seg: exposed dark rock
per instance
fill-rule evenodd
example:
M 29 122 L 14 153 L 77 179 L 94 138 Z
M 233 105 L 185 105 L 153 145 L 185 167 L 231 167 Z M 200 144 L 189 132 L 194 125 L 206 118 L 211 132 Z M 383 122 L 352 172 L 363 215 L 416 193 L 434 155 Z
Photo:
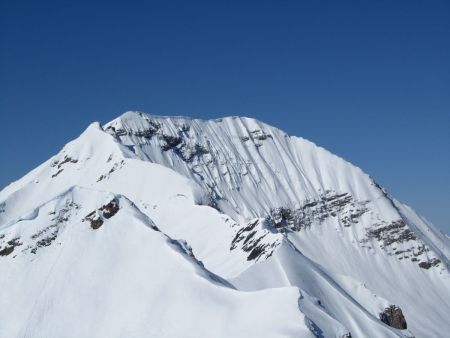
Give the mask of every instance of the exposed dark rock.
M 97 213 L 95 210 L 87 215 L 86 216 L 83 220 L 84 221 L 88 221 L 90 222 L 91 228 L 95 230 L 101 227 L 103 223 L 103 221 Z
M 157 130 L 158 129 L 153 128 L 149 128 L 141 131 L 135 131 L 133 135 L 140 137 L 147 138 L 145 139 L 150 139 L 156 134 Z
M 107 204 L 101 207 L 99 210 L 102 211 L 104 217 L 108 219 L 115 215 L 118 211 L 119 210 L 119 206 L 118 202 L 114 199 Z
M 126 130 L 122 129 L 117 129 L 113 126 L 109 126 L 111 127 L 106 128 L 106 131 L 110 131 L 110 133 L 111 133 L 117 137 L 124 136 L 128 134 Z
M 183 133 L 188 133 L 190 131 L 190 127 L 189 125 L 185 125 L 185 124 L 180 127 L 180 132 Z
M 255 130 L 251 132 L 252 138 L 255 140 L 265 140 L 273 137 L 270 135 L 265 133 L 264 131 L 260 130 Z
M 380 247 L 391 256 L 396 255 L 398 260 L 408 259 L 414 262 L 421 260 L 418 257 L 431 250 L 414 234 L 414 233 L 402 219 L 388 223 L 383 221 L 373 225 L 367 229 L 366 236 L 360 243 L 366 243 L 373 239 L 375 239 L 380 242 Z M 440 262 L 422 262 L 419 266 L 426 269 L 438 264 Z M 403 249 L 397 249 L 397 244 L 402 244 Z
M 101 207 L 97 210 L 93 211 L 84 217 L 83 221 L 89 221 L 92 229 L 96 230 L 97 229 L 101 227 L 104 223 L 103 217 L 107 219 L 108 219 L 114 216 L 119 210 L 119 205 L 118 200 L 114 199 L 109 202 Z
M 177 146 L 178 145 L 182 142 L 182 138 L 178 136 L 174 136 L 162 134 L 160 137 L 164 142 L 161 146 L 161 148 L 163 151 L 167 151 Z
M 432 258 L 431 260 L 424 262 L 420 262 L 418 266 L 424 269 L 428 269 L 432 267 L 436 266 L 441 262 L 440 260 L 436 258 Z
M 358 223 L 360 217 L 370 209 L 365 208 L 366 202 L 355 201 L 349 193 L 331 195 L 330 192 L 326 192 L 317 200 L 307 202 L 299 208 L 293 209 L 282 207 L 271 209 L 270 214 L 267 219 L 279 232 L 294 231 L 299 231 L 304 228 L 309 227 L 315 222 L 320 223 L 330 217 L 339 217 L 339 221 L 345 226 L 350 226 L 351 224 Z
M 192 162 L 192 160 L 196 157 L 200 157 L 209 153 L 209 151 L 203 146 L 199 144 L 195 144 L 194 146 L 190 146 L 186 145 L 183 141 L 183 143 L 181 143 L 179 147 L 175 148 L 174 151 L 184 162 Z
M 262 143 L 255 143 L 255 141 L 263 141 L 269 139 L 267 138 L 272 138 L 272 135 L 268 134 L 261 130 L 254 130 L 247 136 L 241 136 L 240 138 L 242 142 L 246 142 L 250 140 L 251 139 L 255 145 L 257 147 L 263 146 L 262 145 Z
M 124 164 L 125 163 L 123 159 L 122 161 L 119 162 L 114 164 L 112 168 L 106 174 L 102 174 L 97 180 L 97 182 L 98 182 L 109 177 L 112 173 L 121 168 Z
M 50 246 L 56 239 L 61 228 L 60 229 L 61 224 L 68 221 L 71 215 L 71 210 L 80 208 L 80 205 L 72 201 L 67 201 L 63 207 L 57 211 L 52 211 L 48 214 L 55 217 L 51 219 L 54 223 L 42 229 L 29 237 L 33 240 L 36 240 L 34 247 L 29 245 L 26 250 L 31 248 L 30 252 L 34 254 L 42 247 Z
M 62 161 L 57 165 L 57 168 L 60 169 L 63 164 L 68 163 L 76 163 L 79 161 L 76 159 L 74 159 L 66 155 Z
M 53 241 L 57 238 L 58 230 L 59 229 L 57 229 L 48 236 L 44 238 L 43 238 L 36 242 L 36 246 L 32 249 L 31 248 L 31 253 L 35 254 L 39 248 L 47 246 L 50 246 Z
M 247 136 L 243 136 L 240 138 L 242 142 L 246 142 L 250 140 L 251 139 Z
M 47 227 L 43 229 L 31 236 L 31 239 L 36 239 L 48 232 L 51 229 L 57 227 L 57 224 L 53 224 L 49 226 L 47 226 Z
M 401 309 L 397 306 L 395 305 L 391 305 L 382 312 L 379 315 L 380 320 L 386 324 L 397 329 L 401 329 L 402 330 L 407 328 L 407 324 L 404 316 Z
M 16 238 L 12 239 L 7 242 L 8 245 L 0 250 L 0 256 L 6 256 L 10 254 L 14 251 L 15 247 L 23 245 L 21 244 L 23 243 L 19 242 L 19 237 Z
M 251 222 L 245 227 L 241 228 L 236 234 L 231 243 L 231 249 L 235 249 L 238 242 L 240 242 L 243 238 L 244 240 L 244 233 L 248 232 L 254 229 L 254 228 L 258 223 L 260 221 L 256 220 L 252 222 Z
M 14 251 L 14 246 L 8 246 L 0 250 L 0 256 L 6 256 L 10 254 Z
M 256 220 L 251 222 L 245 227 L 239 229 L 231 243 L 230 250 L 236 249 L 239 245 L 243 251 L 249 253 L 247 257 L 247 261 L 254 260 L 259 260 L 262 256 L 266 259 L 270 257 L 273 253 L 274 249 L 280 244 L 278 241 L 264 243 L 262 240 L 270 233 L 266 230 L 258 230 L 254 228 L 259 224 L 260 220 Z
M 379 241 L 382 241 L 384 246 L 390 245 L 394 243 L 399 243 L 406 242 L 412 240 L 416 240 L 415 234 L 408 228 L 403 220 L 398 220 L 386 225 L 377 226 L 376 228 L 370 229 L 367 233 L 368 238 L 375 238 Z
M 56 173 L 51 176 L 53 178 L 59 175 L 63 170 L 64 169 L 59 169 Z
M 93 218 L 95 219 L 91 219 L 90 222 L 92 229 L 96 230 L 97 229 L 101 227 L 104 222 L 103 221 L 101 218 Z
M 209 150 L 204 146 L 198 143 L 192 145 L 188 143 L 190 126 L 184 124 L 179 126 L 178 127 L 177 135 L 170 135 L 163 132 L 162 125 L 146 117 L 143 118 L 148 122 L 148 127 L 142 130 L 133 131 L 133 130 L 126 131 L 121 129 L 117 129 L 111 126 L 105 129 L 110 133 L 117 137 L 126 135 L 135 136 L 143 139 L 150 140 L 154 137 L 158 137 L 161 149 L 165 152 L 171 150 L 185 162 L 192 162 L 195 158 L 199 158 L 204 155 L 209 153 Z M 99 181 L 107 177 L 105 174 L 100 176 Z M 131 151 L 135 152 L 134 147 Z

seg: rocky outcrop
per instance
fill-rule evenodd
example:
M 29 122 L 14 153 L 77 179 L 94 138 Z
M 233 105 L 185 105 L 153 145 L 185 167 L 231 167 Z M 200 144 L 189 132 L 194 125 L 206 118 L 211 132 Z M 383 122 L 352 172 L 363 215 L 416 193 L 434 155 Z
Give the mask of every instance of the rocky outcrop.
M 403 220 L 398 220 L 386 225 L 381 225 L 369 230 L 367 234 L 369 238 L 377 238 L 377 240 L 382 242 L 385 247 L 394 243 L 400 243 L 408 241 L 417 239 L 414 233 L 408 228 Z
M 373 238 L 379 242 L 381 249 L 387 252 L 388 255 L 393 256 L 400 260 L 409 260 L 417 263 L 421 269 L 429 269 L 438 265 L 442 262 L 436 258 L 429 258 L 430 249 L 424 244 L 408 226 L 403 219 L 400 219 L 395 221 L 389 222 L 382 221 L 374 224 L 366 229 L 366 237 L 359 242 L 364 245 L 363 246 L 370 242 Z
M 99 209 L 102 213 L 104 217 L 108 219 L 115 215 L 118 211 L 119 210 L 119 206 L 118 202 L 114 199 L 110 201 L 110 202 L 103 206 Z
M 379 315 L 380 320 L 386 324 L 397 329 L 399 329 L 403 330 L 407 328 L 407 325 L 406 320 L 403 314 L 401 309 L 397 306 L 395 305 L 391 305 L 382 312 Z
M 139 144 L 146 144 L 148 140 L 152 140 L 155 136 L 160 148 L 163 152 L 172 151 L 183 161 L 189 163 L 193 161 L 196 157 L 198 158 L 204 155 L 209 154 L 209 150 L 203 145 L 191 142 L 191 138 L 188 134 L 190 127 L 186 125 L 180 125 L 178 130 L 175 135 L 168 134 L 160 123 L 156 122 L 144 117 L 148 124 L 148 128 L 141 130 L 133 130 L 117 129 L 113 126 L 108 126 L 105 130 L 117 138 L 124 136 L 134 136 L 143 140 L 136 143 Z
M 93 211 L 84 217 L 83 221 L 88 221 L 90 224 L 92 229 L 96 230 L 100 228 L 104 223 L 104 219 L 108 219 L 114 216 L 118 212 L 120 208 L 119 203 L 116 199 L 112 199 L 112 200 L 105 204 L 98 209 Z
M 103 224 L 104 223 L 102 218 L 98 215 L 96 211 L 93 211 L 87 215 L 86 216 L 83 220 L 84 221 L 89 221 L 92 229 L 95 230 L 99 229 Z
M 436 266 L 441 262 L 440 260 L 436 258 L 433 258 L 425 262 L 420 262 L 418 266 L 424 269 L 428 269 L 432 267 Z
M 63 159 L 61 161 L 57 160 L 53 162 L 52 161 L 51 167 L 56 167 L 57 169 L 57 171 L 50 176 L 53 178 L 57 176 L 62 172 L 63 172 L 64 168 L 62 168 L 64 164 L 70 163 L 75 164 L 73 163 L 78 163 L 78 160 L 66 155 L 65 155 Z
M 336 218 L 341 224 L 347 227 L 358 222 L 360 217 L 369 210 L 366 206 L 367 202 L 356 201 L 349 193 L 336 194 L 329 191 L 321 195 L 319 199 L 311 201 L 307 201 L 304 205 L 296 209 L 292 209 L 284 207 L 275 208 L 271 209 L 270 214 L 266 219 L 272 223 L 277 230 L 281 232 L 289 231 L 299 231 L 304 228 L 310 227 L 314 223 L 321 223 L 330 217 Z
M 234 250 L 238 248 L 248 254 L 247 259 L 249 261 L 257 261 L 261 259 L 264 260 L 270 257 L 273 253 L 276 247 L 278 247 L 281 243 L 280 239 L 276 237 L 261 224 L 261 220 L 257 219 L 246 224 L 246 226 L 240 228 L 235 235 L 231 243 L 230 250 Z
M 18 240 L 21 238 L 17 237 L 12 239 L 7 242 L 7 245 L 2 248 L 0 246 L 0 256 L 7 256 L 13 252 L 15 248 L 16 247 L 22 245 L 22 243 Z
M 34 245 L 29 245 L 28 249 L 29 249 L 32 254 L 36 254 L 39 249 L 45 247 L 50 246 L 57 238 L 63 224 L 67 222 L 70 218 L 72 214 L 76 212 L 81 206 L 77 204 L 72 201 L 68 201 L 60 210 L 56 211 L 52 211 L 49 215 L 54 216 L 51 220 L 52 223 L 31 236 L 30 239 L 35 241 Z

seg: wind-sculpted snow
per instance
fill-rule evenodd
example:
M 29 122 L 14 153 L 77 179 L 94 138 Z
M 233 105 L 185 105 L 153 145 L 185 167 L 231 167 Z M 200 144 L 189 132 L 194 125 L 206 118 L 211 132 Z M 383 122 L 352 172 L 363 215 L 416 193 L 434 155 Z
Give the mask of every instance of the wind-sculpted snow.
M 0 328 L 0 337 L 112 337 L 116 336 L 197 337 L 267 336 L 312 337 L 304 322 L 296 300 L 296 289 L 268 290 L 255 293 L 240 292 L 227 282 L 207 270 L 193 257 L 185 254 L 180 244 L 156 230 L 155 225 L 126 198 L 96 191 L 75 188 L 38 207 L 39 216 L 32 220 L 21 221 L 9 225 L 6 230 L 8 234 L 13 233 L 21 238 L 24 246 L 34 242 L 31 233 L 45 232 L 45 225 L 53 221 L 62 222 L 56 243 L 44 248 L 34 255 L 23 250 L 14 257 L 1 257 L 0 266 L 3 272 L 0 276 L 0 287 L 8 292 L 2 292 L 0 312 L 3 324 Z M 113 214 L 103 212 L 104 226 L 95 231 L 82 218 L 91 209 L 99 210 L 108 201 L 115 201 L 121 210 Z M 63 215 L 64 220 L 57 221 L 54 215 Z
M 450 311 L 449 239 L 409 208 L 397 201 L 358 168 L 304 139 L 289 136 L 280 130 L 252 119 L 236 117 L 207 121 L 178 117 L 161 117 L 129 112 L 103 126 L 95 122 L 77 139 L 64 146 L 58 154 L 0 192 L 0 287 L 5 290 L 0 297 L 0 317 L 6 325 L 0 325 L 0 336 L 90 337 L 143 336 L 164 337 L 413 337 L 445 337 L 450 328 L 446 316 Z

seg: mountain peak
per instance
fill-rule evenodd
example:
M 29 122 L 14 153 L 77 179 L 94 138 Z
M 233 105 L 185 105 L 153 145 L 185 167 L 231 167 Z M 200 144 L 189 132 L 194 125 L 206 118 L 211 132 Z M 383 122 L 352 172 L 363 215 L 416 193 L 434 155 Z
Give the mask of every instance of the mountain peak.
M 114 303 L 98 300 L 107 309 L 105 317 L 89 312 L 89 328 L 94 331 L 101 319 L 129 317 L 119 304 L 130 296 L 144 314 L 149 309 L 127 291 L 121 292 L 122 279 L 115 273 L 131 274 L 126 284 L 132 290 L 139 290 L 153 309 L 167 309 L 169 316 L 138 317 L 111 326 L 122 332 L 132 332 L 128 322 L 148 333 L 147 323 L 161 332 L 171 329 L 169 336 L 177 337 L 188 331 L 210 337 L 211 331 L 171 323 L 163 318 L 183 318 L 185 310 L 225 328 L 224 318 L 229 318 L 235 330 L 220 332 L 216 336 L 276 336 L 288 331 L 291 336 L 311 337 L 321 331 L 322 336 L 356 337 L 360 336 L 399 337 L 423 336 L 444 337 L 450 329 L 449 324 L 441 320 L 443 313 L 448 313 L 450 240 L 413 211 L 390 196 L 359 168 L 302 138 L 288 136 L 285 132 L 257 120 L 244 117 L 228 117 L 212 120 L 156 116 L 138 112 L 127 112 L 103 126 L 95 122 L 77 139 L 67 144 L 59 153 L 25 176 L 0 192 L 0 266 L 6 273 L 0 275 L 1 286 L 12 294 L 0 315 L 10 322 L 27 308 L 42 308 L 58 299 L 70 308 L 55 306 L 47 310 L 54 319 L 60 311 L 84 319 L 83 308 L 91 308 L 93 293 L 79 296 L 79 307 L 71 308 L 71 294 L 52 290 L 68 290 L 62 277 L 74 262 L 83 262 L 91 272 L 71 277 L 81 289 L 94 279 L 96 287 L 110 285 L 102 276 L 112 276 L 113 283 L 100 297 L 113 297 Z M 54 331 L 31 312 L 33 333 L 50 337 Z M 207 293 L 200 305 L 188 293 L 189 303 L 182 302 L 186 295 L 176 293 L 185 282 L 189 287 L 185 292 Z M 44 285 L 50 280 L 52 287 L 40 299 L 41 289 L 24 277 L 32 270 L 37 284 Z M 8 326 L 6 336 L 18 336 L 30 327 Z M 23 280 L 19 291 L 32 296 L 17 302 L 19 290 L 13 280 Z M 184 259 L 165 247 L 167 240 L 182 251 Z M 82 334 L 73 324 L 62 323 L 61 329 Z M 268 315 L 270 319 L 261 331 L 258 323 Z M 240 318 L 230 315 L 228 308 L 239 309 Z M 105 273 L 94 277 L 90 274 L 96 269 Z M 148 229 L 160 232 L 157 236 L 147 234 Z M 68 193 L 78 195 L 69 202 Z M 176 278 L 168 277 L 176 270 Z M 255 317 L 258 308 L 264 311 Z M 186 255 L 192 263 L 186 264 Z

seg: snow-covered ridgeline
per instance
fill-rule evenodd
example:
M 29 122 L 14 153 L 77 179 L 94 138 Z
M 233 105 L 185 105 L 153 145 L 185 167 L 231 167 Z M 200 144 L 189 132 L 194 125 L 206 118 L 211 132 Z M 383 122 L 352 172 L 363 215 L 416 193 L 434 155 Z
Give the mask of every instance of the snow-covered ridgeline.
M 289 301 L 281 300 L 279 305 L 291 312 L 293 302 L 297 305 L 292 314 L 301 319 L 290 330 L 302 336 L 316 335 L 365 337 L 368 331 L 371 336 L 383 337 L 411 335 L 441 337 L 450 329 L 442 316 L 450 311 L 446 301 L 450 294 L 448 263 L 450 246 L 449 239 L 410 209 L 391 197 L 360 169 L 306 140 L 289 136 L 280 130 L 252 119 L 236 117 L 207 121 L 186 118 L 161 117 L 129 112 L 104 126 L 94 123 L 76 140 L 66 145 L 60 153 L 0 192 L 0 254 L 0 266 L 8 272 L 1 285 L 7 289 L 15 276 L 24 273 L 15 262 L 25 269 L 30 264 L 55 264 L 57 246 L 66 247 L 69 239 L 62 241 L 58 226 L 48 228 L 50 220 L 39 222 L 42 206 L 53 200 L 64 200 L 68 191 L 90 189 L 79 196 L 101 196 L 107 192 L 131 202 L 121 203 L 121 208 L 137 210 L 143 224 L 152 224 L 183 247 L 201 269 L 206 268 L 213 281 L 227 279 L 239 292 L 231 287 L 241 299 L 240 292 L 264 292 L 274 287 L 287 290 Z M 80 205 L 90 205 L 95 212 L 80 219 L 64 221 L 65 228 L 85 226 L 92 234 L 104 230 L 110 220 L 104 217 L 105 198 L 77 197 Z M 408 324 L 408 330 L 397 330 L 384 324 L 389 316 L 385 310 L 391 305 L 400 306 Z M 267 336 L 283 335 L 281 327 L 270 322 L 266 328 Z M 246 328 L 235 318 L 243 336 L 253 335 L 255 328 Z M 15 306 L 10 316 L 14 318 L 25 307 L 24 303 Z M 141 261 L 152 260 L 156 249 L 147 252 Z M 21 286 L 34 298 L 35 288 L 25 284 Z M 121 218 L 119 224 L 127 231 L 126 220 Z M 8 308 L 13 298 L 1 299 Z M 54 213 L 66 210 L 64 206 L 54 207 Z M 397 317 L 394 326 L 403 325 Z M 164 287 L 151 284 L 149 288 Z M 84 274 L 78 282 L 84 283 Z M 274 316 L 268 309 L 266 315 Z

